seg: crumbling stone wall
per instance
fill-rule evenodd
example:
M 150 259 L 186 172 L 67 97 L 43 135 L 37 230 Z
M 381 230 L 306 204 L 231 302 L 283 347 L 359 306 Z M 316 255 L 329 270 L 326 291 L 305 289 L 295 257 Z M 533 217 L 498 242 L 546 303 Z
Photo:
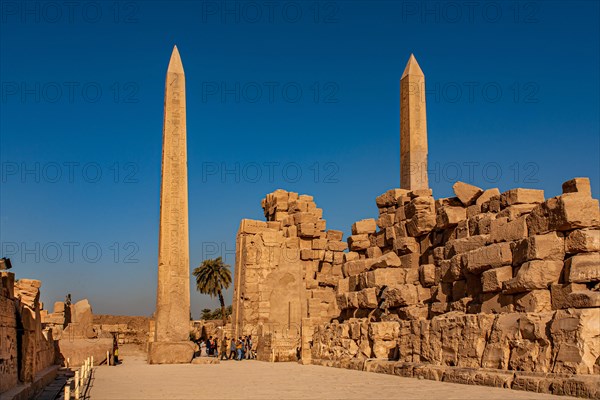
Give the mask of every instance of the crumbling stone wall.
M 326 222 L 323 218 L 323 211 L 317 207 L 312 197 L 278 189 L 264 198 L 262 204 L 267 221 L 242 220 L 237 239 L 232 322 L 235 336 L 251 334 L 258 339 L 258 359 L 296 360 L 297 350 L 300 346 L 303 318 L 321 323 L 327 322 L 339 315 L 334 289 L 338 278 L 342 277 L 343 252 L 347 247 L 340 231 L 326 230 Z
M 42 305 L 39 301 L 41 283 L 39 280 L 21 279 L 15 282 L 13 273 L 2 271 L 0 277 L 0 394 L 7 391 L 20 383 L 28 383 L 33 382 L 37 374 L 54 364 L 55 360 L 55 342 L 51 334 L 42 330 L 41 317 Z
M 311 230 L 321 219 L 322 211 L 313 211 L 316 218 L 305 216 L 306 211 L 295 204 L 296 196 L 282 190 L 271 194 L 263 201 L 267 222 L 243 220 L 238 237 L 234 307 L 239 298 L 236 324 L 263 324 L 269 321 L 268 306 L 280 298 L 270 299 L 271 287 L 264 278 L 278 269 L 281 263 L 277 257 L 255 260 L 270 235 L 278 235 L 277 246 L 289 243 L 289 248 L 299 248 L 305 291 L 286 293 L 284 301 L 304 304 L 324 293 L 329 302 L 320 302 L 319 319 L 310 313 L 302 314 L 302 361 L 364 370 L 373 359 L 392 363 L 400 375 L 417 376 L 417 365 L 428 365 L 426 377 L 457 382 L 461 381 L 588 397 L 597 396 L 590 388 L 600 386 L 600 215 L 598 199 L 592 199 L 589 179 L 577 178 L 563 184 L 563 195 L 546 199 L 542 190 L 518 188 L 501 193 L 498 189 L 485 190 L 460 182 L 454 184 L 455 197 L 435 200 L 430 189 L 413 190 L 391 189 L 376 199 L 380 217 L 356 222 L 348 239 L 348 250 L 340 243 L 341 231 L 329 236 L 323 229 Z M 465 368 L 490 372 L 484 377 L 456 372 Z M 334 289 L 337 309 L 331 306 L 329 297 Z
M 600 370 L 600 215 L 598 200 L 592 198 L 588 179 L 577 178 L 563 184 L 563 194 L 546 200 L 542 190 L 514 189 L 501 194 L 497 189 L 483 190 L 461 182 L 454 184 L 456 197 L 434 200 L 429 190 L 410 191 L 393 189 L 378 197 L 379 219 L 360 221 L 353 225 L 349 240 L 350 250 L 342 267 L 344 278 L 340 279 L 336 288 L 338 305 L 342 311 L 338 320 L 317 327 L 313 336 L 312 359 L 317 363 L 327 360 L 345 360 L 350 364 L 369 359 L 394 360 L 398 363 L 416 363 L 442 367 L 434 376 L 452 381 L 456 368 L 477 368 L 556 375 L 549 382 L 564 376 L 589 374 L 598 378 Z M 587 397 L 600 395 L 589 388 L 600 385 L 600 380 L 596 379 L 582 390 L 568 393 Z M 520 376 L 517 387 L 528 387 Z M 402 366 L 400 373 L 408 373 Z

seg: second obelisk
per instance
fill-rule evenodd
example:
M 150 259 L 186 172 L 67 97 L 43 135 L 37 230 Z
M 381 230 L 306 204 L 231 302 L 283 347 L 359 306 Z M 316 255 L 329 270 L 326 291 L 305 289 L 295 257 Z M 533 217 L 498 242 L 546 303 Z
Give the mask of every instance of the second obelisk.
M 167 71 L 164 102 L 163 146 L 162 157 L 162 176 L 161 183 L 157 298 L 155 317 L 155 329 L 154 342 L 150 343 L 148 360 L 150 364 L 190 363 L 193 357 L 195 347 L 189 340 L 190 322 L 190 277 L 188 223 L 187 155 L 186 142 L 186 110 L 184 69 L 176 45 L 173 50 Z

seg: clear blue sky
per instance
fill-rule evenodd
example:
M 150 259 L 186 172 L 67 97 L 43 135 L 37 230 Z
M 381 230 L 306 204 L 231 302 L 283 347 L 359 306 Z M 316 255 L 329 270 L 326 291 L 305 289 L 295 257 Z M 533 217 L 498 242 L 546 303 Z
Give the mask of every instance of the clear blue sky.
M 414 52 L 427 78 L 430 182 L 436 197 L 452 196 L 451 186 L 456 178 L 487 188 L 535 187 L 545 189 L 547 197 L 559 194 L 562 182 L 575 176 L 590 176 L 595 198 L 599 193 L 599 85 L 599 3 L 595 1 L 471 2 L 370 1 L 290 2 L 272 7 L 269 2 L 162 1 L 102 2 L 22 2 L 2 0 L 0 11 L 1 143 L 0 239 L 3 254 L 11 256 L 17 276 L 42 279 L 43 300 L 49 305 L 69 292 L 77 299 L 88 297 L 96 313 L 150 315 L 155 307 L 162 121 L 165 72 L 174 43 L 178 46 L 186 71 L 191 268 L 217 252 L 233 265 L 236 232 L 241 218 L 263 219 L 260 198 L 278 188 L 314 195 L 330 228 L 348 231 L 353 221 L 376 216 L 375 196 L 399 184 L 399 79 L 410 54 Z M 204 306 L 217 307 L 218 301 L 192 292 L 192 308 L 195 318 Z

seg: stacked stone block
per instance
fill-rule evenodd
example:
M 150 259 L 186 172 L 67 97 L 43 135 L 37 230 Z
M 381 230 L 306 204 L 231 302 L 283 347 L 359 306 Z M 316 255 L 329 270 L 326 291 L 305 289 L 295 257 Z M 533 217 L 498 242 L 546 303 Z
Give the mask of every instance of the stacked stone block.
M 277 190 L 265 197 L 262 201 L 266 221 L 242 220 L 237 239 L 232 322 L 235 335 L 251 334 L 259 339 L 259 358 L 278 360 L 296 359 L 296 351 L 301 341 L 303 321 L 308 319 L 315 324 L 328 322 L 340 314 L 334 294 L 338 279 L 342 277 L 342 266 L 347 245 L 341 231 L 327 230 L 322 210 L 317 207 L 312 197 L 282 190 Z
M 462 182 L 454 184 L 455 197 L 434 200 L 430 190 L 390 190 L 375 199 L 380 213 L 377 220 L 363 220 L 354 224 L 342 270 L 344 276 L 336 287 L 336 296 L 341 312 L 338 320 L 317 327 L 313 338 L 312 357 L 315 363 L 340 362 L 349 368 L 355 368 L 363 359 L 393 360 L 397 363 L 422 363 L 441 368 L 433 375 L 457 382 L 456 368 L 482 368 L 507 371 L 525 371 L 534 375 L 511 377 L 508 385 L 523 389 L 534 384 L 541 384 L 536 374 L 552 374 L 543 378 L 559 389 L 558 375 L 590 375 L 582 390 L 568 389 L 569 393 L 585 397 L 600 396 L 600 392 L 589 389 L 599 385 L 600 363 L 600 213 L 598 200 L 591 198 L 589 179 L 577 178 L 563 184 L 563 194 L 546 200 L 542 190 L 518 188 L 501 193 L 498 189 L 484 190 Z M 400 375 L 407 371 L 400 367 Z

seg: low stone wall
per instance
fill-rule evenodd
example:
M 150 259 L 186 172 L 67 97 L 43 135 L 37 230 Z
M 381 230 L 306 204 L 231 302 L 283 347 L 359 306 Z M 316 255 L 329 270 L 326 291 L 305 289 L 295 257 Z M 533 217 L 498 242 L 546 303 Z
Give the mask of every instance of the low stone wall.
M 401 376 L 406 377 L 462 384 L 466 384 L 495 387 L 559 395 L 596 399 L 600 399 L 600 377 L 591 375 L 555 374 L 518 371 L 505 371 L 492 369 L 470 368 L 443 366 L 421 363 L 411 363 L 396 361 L 390 361 L 374 359 L 369 360 L 345 358 L 334 360 L 313 359 L 311 364 L 331 367 L 342 368 Z M 508 393 L 507 398 L 511 398 Z
M 145 348 L 147 344 L 150 328 L 150 321 L 149 317 L 137 316 L 97 315 L 93 315 L 93 326 L 99 337 L 111 337 L 113 333 L 118 334 L 120 344 L 134 344 L 139 345 Z
M 542 313 L 472 314 L 450 313 L 435 317 L 430 320 L 369 322 L 365 319 L 353 319 L 340 323 L 336 321 L 317 328 L 313 336 L 312 357 L 321 360 L 333 360 L 345 358 L 363 360 L 371 358 L 389 359 L 412 363 L 426 363 L 436 366 L 447 366 L 469 368 L 478 368 L 560 374 L 600 374 L 600 308 L 590 309 L 573 309 Z

